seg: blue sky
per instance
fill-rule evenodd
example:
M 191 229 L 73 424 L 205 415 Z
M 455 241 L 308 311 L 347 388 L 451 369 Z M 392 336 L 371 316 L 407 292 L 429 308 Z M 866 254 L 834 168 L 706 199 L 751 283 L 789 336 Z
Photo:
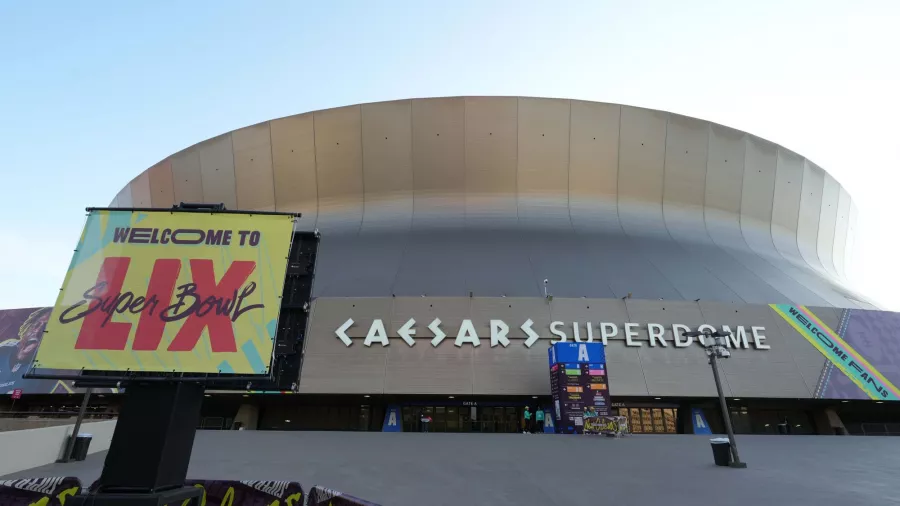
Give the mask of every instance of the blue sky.
M 807 156 L 837 177 L 860 206 L 860 233 L 851 270 L 855 284 L 886 307 L 900 310 L 900 269 L 896 268 L 898 204 L 892 201 L 900 182 L 900 144 L 897 140 L 900 91 L 900 1 L 760 1 L 500 2 L 279 2 L 275 1 L 33 2 L 0 0 L 0 238 L 0 308 L 53 304 L 84 220 L 84 206 L 105 205 L 136 174 L 173 152 L 220 133 L 268 119 L 326 107 L 397 98 L 468 94 L 551 96 L 624 103 L 662 109 L 715 121 L 773 140 Z

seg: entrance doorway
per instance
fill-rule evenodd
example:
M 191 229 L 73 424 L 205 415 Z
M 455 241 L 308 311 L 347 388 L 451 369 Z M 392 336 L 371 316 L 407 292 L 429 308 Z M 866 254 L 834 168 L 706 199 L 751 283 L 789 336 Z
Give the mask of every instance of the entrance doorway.
M 420 432 L 422 428 L 421 419 L 422 415 L 430 416 L 432 421 L 429 431 L 434 432 L 469 432 L 508 433 L 521 432 L 522 409 L 518 407 L 506 406 L 473 406 L 455 405 L 451 406 L 429 405 L 402 406 L 403 432 Z

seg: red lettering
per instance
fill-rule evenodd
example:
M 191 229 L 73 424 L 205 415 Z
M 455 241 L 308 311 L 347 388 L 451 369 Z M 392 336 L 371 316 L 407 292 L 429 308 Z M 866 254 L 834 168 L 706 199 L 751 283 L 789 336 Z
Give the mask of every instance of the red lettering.
M 127 323 L 107 321 L 108 317 L 106 312 L 92 309 L 84 318 L 75 345 L 75 349 L 116 350 L 124 350 L 128 340 L 131 324 Z M 109 257 L 104 260 L 99 273 L 96 284 L 95 298 L 92 303 L 92 307 L 102 304 L 102 298 L 108 295 L 115 295 L 120 293 L 130 262 L 130 258 L 124 257 Z
M 161 301 L 164 308 L 171 299 L 181 268 L 181 259 L 157 259 L 154 265 L 145 299 L 155 301 L 142 310 L 132 349 L 139 351 L 155 351 L 161 341 L 166 323 L 158 314 L 154 314 L 157 304 Z
M 212 352 L 236 352 L 237 348 L 229 310 L 222 310 L 230 297 L 232 306 L 241 287 L 256 267 L 256 263 L 252 261 L 234 261 L 220 281 L 216 284 L 213 261 L 206 259 L 192 259 L 190 262 L 193 280 L 196 286 L 194 293 L 203 294 L 204 298 L 196 303 L 212 308 L 214 304 L 220 310 L 195 311 L 189 316 L 169 346 L 168 351 L 192 351 L 199 340 L 204 329 L 208 328 L 208 333 Z

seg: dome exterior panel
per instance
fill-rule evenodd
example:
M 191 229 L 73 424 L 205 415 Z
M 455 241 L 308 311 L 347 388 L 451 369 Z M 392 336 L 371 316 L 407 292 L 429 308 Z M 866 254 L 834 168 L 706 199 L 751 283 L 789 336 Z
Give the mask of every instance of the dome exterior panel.
M 299 227 L 324 233 L 314 295 L 338 297 L 469 296 L 541 297 L 545 278 L 550 292 L 559 297 L 671 299 L 758 303 L 792 302 L 817 306 L 870 307 L 868 301 L 846 289 L 846 266 L 855 228 L 855 206 L 845 190 L 832 177 L 805 158 L 775 144 L 718 124 L 665 112 L 620 105 L 558 99 L 502 97 L 453 97 L 391 101 L 317 111 L 265 122 L 221 135 L 172 155 L 132 180 L 113 200 L 115 207 L 168 207 L 177 202 L 222 202 L 233 209 L 303 212 Z

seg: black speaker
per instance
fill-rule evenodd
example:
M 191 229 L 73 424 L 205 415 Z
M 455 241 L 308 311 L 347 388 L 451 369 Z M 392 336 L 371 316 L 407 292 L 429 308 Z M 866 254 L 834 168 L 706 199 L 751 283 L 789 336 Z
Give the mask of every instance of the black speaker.
M 152 493 L 182 487 L 185 481 L 196 429 L 199 424 L 200 411 L 204 397 L 204 388 L 198 383 L 156 383 L 129 383 L 111 443 L 98 484 L 98 491 L 110 493 L 125 492 Z

